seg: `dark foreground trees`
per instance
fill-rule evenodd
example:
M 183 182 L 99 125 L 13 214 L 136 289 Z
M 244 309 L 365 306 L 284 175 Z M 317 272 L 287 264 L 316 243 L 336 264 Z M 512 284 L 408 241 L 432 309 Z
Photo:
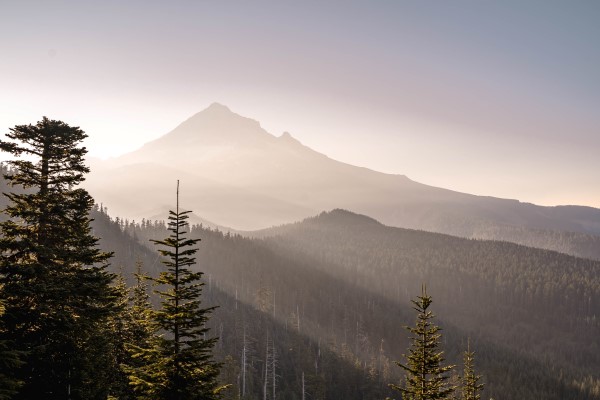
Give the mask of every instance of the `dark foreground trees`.
M 11 342 L 4 339 L 0 341 L 0 400 L 10 400 L 16 393 L 21 384 L 22 383 L 15 378 L 14 372 L 21 364 L 21 355 L 18 351 L 14 350 Z M 5 309 L 4 304 L 0 301 L 0 317 L 4 314 Z M 3 332 L 2 326 L 0 324 L 0 333 Z
M 169 211 L 169 226 L 170 236 L 163 240 L 153 241 L 158 245 L 164 247 L 158 251 L 167 259 L 163 262 L 167 269 L 156 279 L 152 279 L 161 289 L 156 292 L 162 299 L 160 309 L 154 313 L 156 335 L 147 348 L 137 346 L 133 347 L 133 357 L 142 361 L 143 365 L 130 370 L 130 381 L 140 399 L 167 400 L 209 400 L 222 398 L 219 392 L 223 389 L 217 381 L 220 365 L 212 360 L 212 350 L 218 338 L 206 338 L 209 329 L 205 325 L 214 307 L 203 308 L 201 302 L 202 289 L 201 272 L 191 272 L 190 267 L 195 264 L 194 255 L 198 249 L 193 247 L 200 239 L 189 239 L 185 237 L 189 211 L 179 211 L 179 188 L 178 186 L 176 211 Z
M 110 286 L 113 276 L 105 271 L 109 254 L 98 251 L 96 238 L 91 235 L 89 212 L 94 202 L 85 190 L 77 187 L 89 170 L 84 164 L 85 148 L 78 146 L 87 135 L 80 129 L 45 117 L 35 125 L 21 125 L 11 129 L 7 136 L 8 140 L 0 140 L 0 149 L 16 159 L 8 162 L 11 170 L 4 176 L 10 185 L 20 185 L 26 190 L 21 194 L 11 193 L 6 195 L 11 202 L 5 211 L 9 219 L 1 224 L 0 253 L 0 298 L 4 300 L 6 309 L 1 319 L 2 331 L 0 340 L 9 341 L 22 355 L 22 364 L 14 370 L 17 379 L 23 382 L 15 399 L 106 399 L 108 383 L 105 373 L 111 369 L 107 340 L 103 336 L 108 318 L 116 311 L 116 293 Z

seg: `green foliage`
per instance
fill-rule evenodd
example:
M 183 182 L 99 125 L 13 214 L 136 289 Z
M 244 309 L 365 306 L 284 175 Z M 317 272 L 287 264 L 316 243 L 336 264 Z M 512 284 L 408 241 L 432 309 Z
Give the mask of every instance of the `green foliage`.
M 414 308 L 418 313 L 415 327 L 405 327 L 413 334 L 406 365 L 396 361 L 397 365 L 404 369 L 406 373 L 404 386 L 390 385 L 391 388 L 402 393 L 403 400 L 422 400 L 449 399 L 456 387 L 448 385 L 449 373 L 454 367 L 453 365 L 443 366 L 444 359 L 443 352 L 439 350 L 441 337 L 440 328 L 431 322 L 435 315 L 428 309 L 432 302 L 432 297 L 428 295 L 423 287 L 421 296 L 417 296 L 417 300 L 413 300 Z
M 141 350 L 150 347 L 154 340 L 155 324 L 152 320 L 152 310 L 146 279 L 142 272 L 143 263 L 139 259 L 136 263 L 135 282 L 133 287 L 127 288 L 124 278 L 120 274 L 116 286 L 120 293 L 123 305 L 123 311 L 113 320 L 111 332 L 115 339 L 113 352 L 115 362 L 117 366 L 110 393 L 116 398 L 122 400 L 135 398 L 134 388 L 130 384 L 130 376 L 134 374 L 137 368 L 143 367 L 144 363 L 142 359 L 133 356 Z
M 15 350 L 24 352 L 23 365 L 16 370 L 17 375 L 24 383 L 16 398 L 66 398 L 69 394 L 72 399 L 106 398 L 107 372 L 110 368 L 109 345 L 102 335 L 108 319 L 116 310 L 116 294 L 110 286 L 113 276 L 106 272 L 106 263 L 111 254 L 101 252 L 97 247 L 98 239 L 91 235 L 89 214 L 94 201 L 84 189 L 76 188 L 89 170 L 82 161 L 87 149 L 77 146 L 87 135 L 78 128 L 45 117 L 35 125 L 21 125 L 11 129 L 6 141 L 0 141 L 0 148 L 17 159 L 6 163 L 11 167 L 4 176 L 12 187 L 16 185 L 28 190 L 6 194 L 10 202 L 4 211 L 10 219 L 0 224 L 3 235 L 0 241 L 0 297 L 6 301 L 6 314 L 1 318 L 4 325 L 3 338 L 12 342 Z
M 482 397 L 480 393 L 484 385 L 479 382 L 481 375 L 476 375 L 474 367 L 474 352 L 470 350 L 470 341 L 467 350 L 463 353 L 464 371 L 464 375 L 462 379 L 462 400 L 478 400 Z
M 132 340 L 131 326 L 132 324 L 132 313 L 129 307 L 129 290 L 126 285 L 122 270 L 116 277 L 114 286 L 119 296 L 119 304 L 120 312 L 115 314 L 109 321 L 109 328 L 106 333 L 107 337 L 111 338 L 112 347 L 111 352 L 113 364 L 110 388 L 109 392 L 114 398 L 124 400 L 133 398 L 133 392 L 130 387 L 127 373 L 123 366 L 128 364 L 130 360 L 130 356 L 127 347 Z
M 153 319 L 161 335 L 153 337 L 147 347 L 133 346 L 133 357 L 140 360 L 142 365 L 132 370 L 130 381 L 140 399 L 168 400 L 217 399 L 221 398 L 220 392 L 223 388 L 217 382 L 221 364 L 213 361 L 212 350 L 218 338 L 205 338 L 209 331 L 206 324 L 214 307 L 203 308 L 201 304 L 202 288 L 205 284 L 201 282 L 202 272 L 192 272 L 190 267 L 195 264 L 194 256 L 198 249 L 193 247 L 200 239 L 187 239 L 184 235 L 189 211 L 179 211 L 179 201 L 177 193 L 177 209 L 169 213 L 169 230 L 171 234 L 165 240 L 153 240 L 156 244 L 164 247 L 158 251 L 166 258 L 163 262 L 167 269 L 152 281 L 164 290 L 155 291 L 161 297 L 161 308 L 153 313 Z
M 12 348 L 13 347 L 8 340 L 0 340 L 0 400 L 9 400 L 16 394 L 18 389 L 23 384 L 14 375 L 14 371 L 22 365 L 21 359 L 23 355 L 22 353 Z M 4 304 L 0 301 L 0 316 L 4 315 L 5 309 Z M 4 332 L 0 325 L 0 332 L 4 334 Z
M 136 346 L 142 346 L 148 342 L 152 336 L 155 328 L 152 318 L 153 312 L 150 300 L 149 289 L 146 278 L 142 271 L 143 265 L 139 260 L 136 262 L 135 285 L 130 289 L 129 300 L 129 321 L 130 343 Z

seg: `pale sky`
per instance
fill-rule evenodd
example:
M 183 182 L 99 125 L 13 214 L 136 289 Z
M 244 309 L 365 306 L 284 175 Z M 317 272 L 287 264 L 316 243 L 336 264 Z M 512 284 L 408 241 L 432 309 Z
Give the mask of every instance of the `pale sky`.
M 90 136 L 87 145 L 91 154 L 99 157 L 118 156 L 170 131 L 178 124 L 216 100 L 237 113 L 258 120 L 266 130 L 277 136 L 286 130 L 306 145 L 337 160 L 385 172 L 403 174 L 419 182 L 470 193 L 509 198 L 546 205 L 581 204 L 600 208 L 600 1 L 565 1 L 299 1 L 0 1 L 0 127 L 4 132 L 16 124 L 36 123 L 43 115 L 82 127 Z

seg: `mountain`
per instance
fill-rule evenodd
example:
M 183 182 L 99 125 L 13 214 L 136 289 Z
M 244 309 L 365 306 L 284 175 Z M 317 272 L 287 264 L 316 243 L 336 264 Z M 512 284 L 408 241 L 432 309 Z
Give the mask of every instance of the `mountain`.
M 402 175 L 386 174 L 336 161 L 303 145 L 287 132 L 277 137 L 265 131 L 257 121 L 237 115 L 224 106 L 215 103 L 182 123 L 170 132 L 135 151 L 114 159 L 94 162 L 86 186 L 96 199 L 109 208 L 111 214 L 139 220 L 164 212 L 174 189 L 176 178 L 182 181 L 182 203 L 200 216 L 216 223 L 242 230 L 253 230 L 295 221 L 326 210 L 341 208 L 373 217 L 387 225 L 439 232 L 465 237 L 505 240 L 586 257 L 600 258 L 600 209 L 574 206 L 544 207 L 512 200 L 466 194 L 417 183 Z

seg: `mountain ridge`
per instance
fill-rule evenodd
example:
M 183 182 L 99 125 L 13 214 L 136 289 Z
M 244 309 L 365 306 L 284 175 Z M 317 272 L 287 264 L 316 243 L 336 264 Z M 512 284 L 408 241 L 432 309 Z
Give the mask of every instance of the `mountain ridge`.
M 98 200 L 107 204 L 116 216 L 141 218 L 139 207 L 127 206 L 126 202 L 112 201 L 121 197 L 137 198 L 141 192 L 149 209 L 156 209 L 165 186 L 155 181 L 186 177 L 182 183 L 196 203 L 189 204 L 201 217 L 220 225 L 243 231 L 261 229 L 295 221 L 329 210 L 339 208 L 369 216 L 387 225 L 445 233 L 465 237 L 487 237 L 510 241 L 515 231 L 531 230 L 535 241 L 526 243 L 549 249 L 569 249 L 574 246 L 555 244 L 562 232 L 584 235 L 600 236 L 600 209 L 575 206 L 544 207 L 515 200 L 468 194 L 415 182 L 404 175 L 383 173 L 337 161 L 306 146 L 287 132 L 278 137 L 264 130 L 258 121 L 236 114 L 221 104 L 213 103 L 210 107 L 192 116 L 165 135 L 120 158 L 105 161 L 92 171 L 86 186 Z M 146 174 L 134 165 L 141 163 L 153 164 Z M 156 177 L 149 172 L 169 168 L 174 172 L 169 174 L 158 172 Z M 103 184 L 102 174 L 111 178 L 112 185 Z M 115 195 L 116 187 L 126 192 Z M 581 235 L 576 241 L 586 241 Z M 572 254 L 579 254 L 575 247 Z

